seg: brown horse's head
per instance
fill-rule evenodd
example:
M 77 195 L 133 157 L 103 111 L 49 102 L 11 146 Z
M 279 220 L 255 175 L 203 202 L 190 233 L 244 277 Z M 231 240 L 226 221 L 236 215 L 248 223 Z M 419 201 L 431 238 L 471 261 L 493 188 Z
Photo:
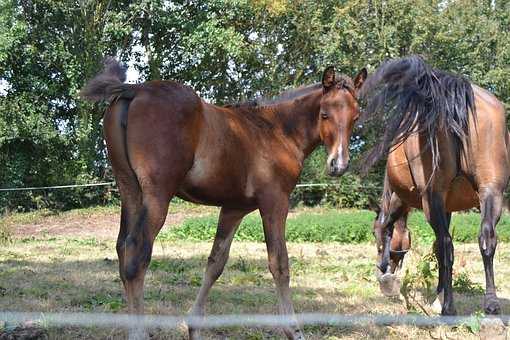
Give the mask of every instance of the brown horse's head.
M 394 227 L 390 247 L 390 273 L 395 273 L 396 268 L 402 263 L 405 256 L 411 247 L 411 235 L 409 230 L 407 227 L 407 222 L 408 212 L 406 212 L 394 223 Z M 376 211 L 376 217 L 373 226 L 373 233 L 376 240 L 376 244 L 378 252 L 378 263 L 380 263 L 382 257 L 384 237 L 382 228 L 386 217 L 382 211 L 378 208 Z
M 328 67 L 324 72 L 322 80 L 323 90 L 323 95 L 321 100 L 319 120 L 319 128 L 321 140 L 325 144 L 328 154 L 327 164 L 328 174 L 332 176 L 340 176 L 347 170 L 349 163 L 349 142 L 354 123 L 359 118 L 359 109 L 357 99 L 357 92 L 361 87 L 367 76 L 367 72 L 365 68 L 360 71 L 353 81 L 348 77 L 343 75 L 336 74 L 334 67 Z

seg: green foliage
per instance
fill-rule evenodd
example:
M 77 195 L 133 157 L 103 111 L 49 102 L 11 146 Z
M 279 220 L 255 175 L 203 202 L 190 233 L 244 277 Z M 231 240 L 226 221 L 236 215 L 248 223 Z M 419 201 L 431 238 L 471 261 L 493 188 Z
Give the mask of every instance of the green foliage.
M 10 226 L 7 224 L 1 219 L 0 220 L 0 245 L 2 245 L 8 243 L 12 241 L 12 232 Z
M 482 295 L 485 291 L 483 287 L 478 283 L 473 282 L 469 276 L 467 271 L 464 270 L 460 272 L 455 274 L 453 278 L 453 287 L 456 292 L 463 294 L 478 295 Z
M 480 334 L 482 318 L 483 319 L 485 318 L 485 314 L 479 311 L 476 311 L 464 325 L 472 334 L 478 335 Z
M 220 104 L 248 99 L 262 95 L 272 96 L 287 88 L 318 81 L 325 66 L 332 64 L 344 73 L 354 75 L 363 65 L 372 70 L 385 59 L 412 53 L 422 54 L 437 67 L 467 75 L 476 83 L 491 90 L 508 105 L 510 101 L 510 5 L 508 1 L 441 0 L 342 1 L 280 0 L 130 1 L 125 0 L 103 1 L 0 0 L 0 187 L 43 186 L 111 180 L 101 129 L 101 107 L 93 107 L 79 99 L 77 94 L 84 82 L 98 72 L 103 55 L 114 55 L 130 63 L 140 74 L 139 81 L 151 79 L 174 79 L 190 85 L 205 98 Z M 64 209 L 106 203 L 119 198 L 105 187 L 53 192 L 45 191 L 0 193 L 0 212 L 11 210 L 21 211 L 41 208 Z M 380 186 L 383 166 L 379 166 L 371 176 L 362 181 L 355 173 L 341 178 L 337 188 L 314 188 L 295 193 L 292 200 L 306 204 L 322 203 L 344 207 L 366 207 L 368 198 L 378 194 L 378 189 L 367 189 L 372 185 Z M 324 151 L 317 151 L 306 164 L 301 181 L 309 183 L 325 182 Z M 353 160 L 369 146 L 375 132 L 366 131 L 362 137 L 356 130 L 352 140 L 352 156 Z
M 372 230 L 375 213 L 364 210 L 335 210 L 331 209 L 320 213 L 304 213 L 288 218 L 286 228 L 286 240 L 294 242 L 324 242 L 359 243 L 373 240 Z M 212 240 L 216 232 L 217 217 L 212 214 L 200 217 L 187 218 L 180 226 L 163 230 L 157 238 L 163 240 L 190 240 L 195 241 Z M 453 214 L 451 226 L 454 242 L 467 243 L 477 242 L 480 225 L 480 217 L 478 212 Z M 417 242 L 422 244 L 431 245 L 435 239 L 434 233 L 421 212 L 413 212 L 409 219 L 408 226 L 411 231 L 413 242 Z M 244 218 L 235 236 L 235 240 L 264 242 L 263 228 L 260 217 L 255 214 L 251 214 Z M 498 225 L 498 239 L 502 242 L 510 242 L 510 221 L 506 219 L 501 219 Z
M 423 311 L 423 306 L 419 303 L 420 299 L 417 295 L 421 295 L 427 303 L 432 303 L 434 298 L 436 297 L 436 290 L 438 271 L 438 265 L 432 250 L 425 254 L 419 254 L 420 258 L 415 266 L 406 267 L 405 273 L 402 278 L 401 289 L 400 291 L 404 299 L 408 310 L 416 312 Z

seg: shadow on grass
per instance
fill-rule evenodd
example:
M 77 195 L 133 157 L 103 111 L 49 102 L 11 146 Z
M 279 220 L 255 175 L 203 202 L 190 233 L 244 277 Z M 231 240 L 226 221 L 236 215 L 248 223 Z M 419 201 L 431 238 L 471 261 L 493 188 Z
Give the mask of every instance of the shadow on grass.
M 0 310 L 63 312 L 127 312 L 122 296 L 123 290 L 118 275 L 117 260 L 107 258 L 87 261 L 69 261 L 35 262 L 11 259 L 0 264 Z M 237 256 L 230 259 L 223 275 L 211 291 L 207 306 L 208 314 L 278 313 L 275 288 L 267 268 L 267 261 L 262 259 L 244 259 Z M 189 312 L 199 288 L 206 261 L 206 256 L 196 256 L 187 258 L 167 256 L 153 258 L 146 280 L 145 295 L 146 312 L 153 314 L 181 315 Z M 303 285 L 311 268 L 315 261 L 305 261 L 298 272 L 292 272 L 292 293 L 295 309 L 299 313 L 312 312 L 351 314 L 370 314 L 382 308 L 390 313 L 402 312 L 402 302 L 376 294 L 358 295 L 353 297 L 347 290 L 338 288 L 341 279 L 332 277 L 332 287 L 320 288 Z M 305 334 L 311 339 L 335 336 L 380 338 L 389 336 L 389 327 L 344 327 L 310 326 L 305 328 Z M 282 336 L 278 330 L 239 327 L 205 332 L 206 338 L 236 338 L 264 339 Z M 59 331 L 51 328 L 49 333 L 58 332 L 60 338 L 122 338 L 126 334 L 121 330 L 108 330 L 68 328 Z M 456 295 L 457 311 L 462 315 L 480 311 L 483 295 Z M 174 331 L 154 331 L 155 338 L 181 338 L 185 336 L 185 329 Z M 353 284 L 363 287 L 377 286 L 375 282 L 355 278 Z M 510 314 L 510 300 L 500 299 L 503 314 Z

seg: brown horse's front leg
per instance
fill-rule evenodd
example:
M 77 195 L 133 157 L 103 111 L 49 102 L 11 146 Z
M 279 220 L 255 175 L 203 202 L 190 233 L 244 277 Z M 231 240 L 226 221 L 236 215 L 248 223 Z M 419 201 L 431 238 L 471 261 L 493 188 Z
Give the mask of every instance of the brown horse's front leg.
M 479 247 L 483 259 L 486 281 L 486 292 L 484 300 L 484 309 L 487 314 L 500 314 L 500 307 L 496 293 L 494 278 L 493 260 L 497 244 L 497 239 L 495 227 L 499 220 L 502 211 L 503 193 L 502 189 L 492 188 L 480 188 L 479 192 L 481 213 L 482 219 L 479 238 Z
M 222 273 L 229 256 L 230 247 L 236 231 L 244 216 L 253 210 L 234 210 L 223 207 L 220 213 L 217 230 L 211 252 L 208 258 L 207 266 L 199 292 L 197 296 L 191 312 L 191 316 L 203 316 L 205 313 L 205 305 L 210 289 Z M 189 339 L 200 339 L 200 330 L 189 327 Z
M 289 285 L 290 279 L 288 256 L 285 239 L 285 226 L 289 205 L 289 200 L 288 195 L 281 194 L 264 197 L 260 205 L 260 211 L 263 223 L 266 244 L 268 253 L 269 269 L 272 274 L 276 285 L 279 301 L 279 310 L 280 314 L 287 315 L 292 319 L 293 325 L 284 328 L 284 332 L 289 339 L 305 339 L 298 325 L 294 315 L 294 310 L 291 298 L 291 293 Z

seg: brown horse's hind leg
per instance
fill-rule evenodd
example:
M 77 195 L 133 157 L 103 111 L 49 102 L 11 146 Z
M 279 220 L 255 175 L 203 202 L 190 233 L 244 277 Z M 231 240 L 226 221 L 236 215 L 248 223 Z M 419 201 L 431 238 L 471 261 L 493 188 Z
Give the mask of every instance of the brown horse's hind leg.
M 208 259 L 207 266 L 200 289 L 191 312 L 191 316 L 201 316 L 205 314 L 205 305 L 210 289 L 222 273 L 229 256 L 229 252 L 232 241 L 236 231 L 242 219 L 251 210 L 233 210 L 223 207 L 220 213 L 217 230 L 209 258 Z M 200 329 L 193 329 L 189 327 L 189 335 L 190 339 L 195 339 L 200 338 Z
M 487 314 L 499 314 L 500 310 L 500 306 L 496 294 L 496 289 L 494 279 L 493 259 L 497 244 L 497 239 L 495 227 L 499 220 L 501 214 L 503 201 L 503 194 L 502 190 L 493 188 L 480 188 L 479 192 L 481 213 L 482 218 L 479 239 L 479 247 L 483 259 L 486 281 L 486 292 L 484 300 L 484 309 Z
M 276 285 L 279 301 L 279 312 L 284 315 L 288 315 L 295 324 L 284 328 L 284 332 L 289 339 L 305 339 L 295 319 L 293 306 L 291 298 L 291 291 L 289 286 L 290 278 L 288 256 L 285 239 L 285 226 L 289 204 L 288 197 L 281 195 L 271 197 L 266 197 L 261 204 L 260 211 L 263 223 L 265 239 L 268 255 L 269 269 L 274 279 Z
M 119 256 L 120 274 L 124 284 L 130 314 L 142 315 L 144 311 L 143 293 L 144 279 L 148 265 L 151 259 L 154 240 L 164 223 L 168 209 L 169 199 L 167 195 L 148 193 L 143 192 L 143 197 L 142 206 L 138 213 L 133 218 L 133 224 L 125 220 L 121 225 L 121 229 L 117 243 L 117 251 Z M 129 339 L 140 339 L 148 337 L 141 325 L 138 323 L 133 325 L 133 329 L 130 330 Z M 140 323 L 144 319 L 140 315 Z
M 439 268 L 440 272 L 438 286 L 441 287 L 444 293 L 444 297 L 441 314 L 445 315 L 452 315 L 456 314 L 453 302 L 452 275 L 452 271 L 454 259 L 454 251 L 452 239 L 449 230 L 449 219 L 445 209 L 445 197 L 444 193 L 432 192 L 428 190 L 422 197 L 423 210 L 428 222 L 432 227 L 436 235 L 437 247 L 436 256 L 438 256 Z

